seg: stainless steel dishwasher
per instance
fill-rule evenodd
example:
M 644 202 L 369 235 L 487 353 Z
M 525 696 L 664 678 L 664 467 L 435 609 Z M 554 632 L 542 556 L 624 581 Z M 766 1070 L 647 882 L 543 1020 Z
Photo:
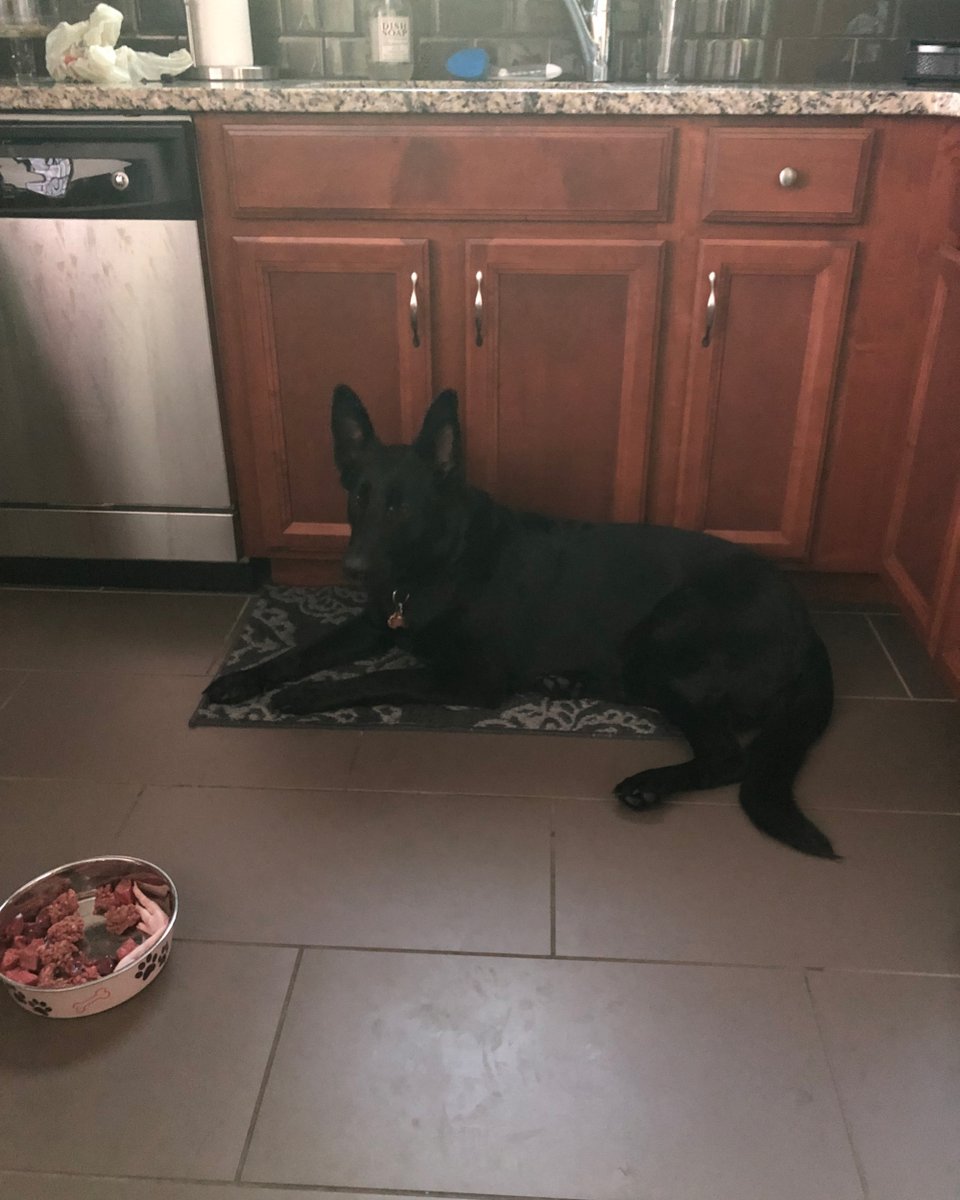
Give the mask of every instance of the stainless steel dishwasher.
M 237 560 L 235 525 L 226 468 L 199 233 L 200 204 L 192 130 L 188 120 L 137 118 L 70 118 L 54 120 L 0 118 L 0 555 L 225 562 Z

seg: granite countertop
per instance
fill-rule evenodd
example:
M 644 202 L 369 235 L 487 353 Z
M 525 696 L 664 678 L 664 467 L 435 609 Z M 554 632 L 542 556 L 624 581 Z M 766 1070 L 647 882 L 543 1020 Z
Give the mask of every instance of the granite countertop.
M 0 112 L 163 113 L 221 112 L 275 114 L 373 113 L 392 114 L 599 115 L 858 116 L 873 115 L 938 116 L 960 117 L 960 91 L 919 90 L 900 86 L 858 87 L 687 85 L 660 87 L 624 84 L 564 83 L 530 85 L 437 83 L 381 84 L 287 81 L 229 85 L 185 82 L 134 87 L 101 87 L 91 84 L 44 84 L 26 87 L 0 84 Z

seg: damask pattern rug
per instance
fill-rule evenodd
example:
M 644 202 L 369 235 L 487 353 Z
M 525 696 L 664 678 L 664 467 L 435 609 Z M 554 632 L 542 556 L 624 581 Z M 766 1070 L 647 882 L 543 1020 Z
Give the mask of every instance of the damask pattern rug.
M 573 694 L 562 679 L 545 680 L 545 691 L 514 696 L 499 710 L 457 706 L 383 704 L 370 707 L 357 707 L 303 716 L 275 714 L 270 705 L 271 692 L 234 705 L 215 705 L 202 700 L 189 722 L 191 726 L 243 727 L 247 726 L 427 730 L 468 732 L 541 733 L 612 738 L 673 737 L 673 730 L 654 709 L 632 708 Z M 362 592 L 348 587 L 296 588 L 268 585 L 256 596 L 246 613 L 244 626 L 218 673 L 252 665 L 314 637 L 326 627 L 340 623 L 362 610 Z M 397 649 L 383 655 L 361 661 L 346 668 L 317 672 L 315 679 L 339 679 L 379 669 L 409 667 L 416 661 Z

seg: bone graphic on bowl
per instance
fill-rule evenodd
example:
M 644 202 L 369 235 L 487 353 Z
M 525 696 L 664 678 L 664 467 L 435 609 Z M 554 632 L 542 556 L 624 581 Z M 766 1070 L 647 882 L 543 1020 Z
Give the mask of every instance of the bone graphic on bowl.
M 90 997 L 83 1001 L 74 1002 L 73 1007 L 76 1012 L 81 1015 L 85 1013 L 99 1001 L 111 998 L 111 993 L 107 988 L 99 987 Z

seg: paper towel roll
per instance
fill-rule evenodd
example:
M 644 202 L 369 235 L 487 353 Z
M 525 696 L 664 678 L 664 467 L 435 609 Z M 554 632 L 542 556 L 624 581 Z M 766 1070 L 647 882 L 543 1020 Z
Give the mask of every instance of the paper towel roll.
M 203 67 L 253 66 L 253 57 L 248 0 L 185 0 L 188 21 L 190 45 L 196 64 Z

